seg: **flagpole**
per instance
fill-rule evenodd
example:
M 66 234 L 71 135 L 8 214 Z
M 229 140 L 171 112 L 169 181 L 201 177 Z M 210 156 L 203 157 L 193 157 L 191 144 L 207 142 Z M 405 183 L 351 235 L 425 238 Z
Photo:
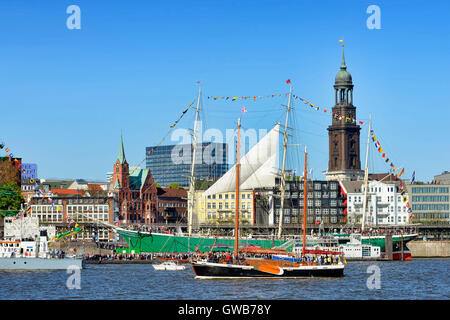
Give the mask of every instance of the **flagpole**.
M 196 154 L 197 144 L 197 125 L 199 112 L 199 108 L 201 95 L 201 84 L 199 84 L 199 88 L 197 104 L 196 111 L 194 126 L 192 147 L 193 151 L 192 157 L 191 170 L 190 182 L 188 194 L 188 236 L 189 234 L 188 242 L 192 233 L 193 213 L 194 209 L 195 187 L 195 179 L 194 175 L 195 169 Z M 188 243 L 188 249 L 190 249 Z
M 371 121 L 371 114 L 369 114 L 369 121 L 368 136 L 367 141 L 366 156 L 365 161 L 364 182 L 364 194 L 362 218 L 362 222 L 361 233 L 363 233 L 365 228 L 365 223 L 366 213 L 367 203 L 368 183 L 368 165 L 369 145 L 370 141 Z

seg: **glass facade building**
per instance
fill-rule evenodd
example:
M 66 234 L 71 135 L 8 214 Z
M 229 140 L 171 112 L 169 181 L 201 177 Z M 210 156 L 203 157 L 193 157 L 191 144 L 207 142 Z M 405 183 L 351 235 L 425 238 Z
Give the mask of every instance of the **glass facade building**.
M 164 187 L 172 183 L 176 183 L 186 188 L 189 186 L 193 150 L 191 144 L 180 144 L 176 145 L 166 145 L 146 147 L 146 168 L 150 169 L 152 175 L 155 182 Z M 227 172 L 228 168 L 227 159 L 227 143 L 218 143 L 206 142 L 198 145 L 196 153 L 195 170 L 195 179 L 200 180 L 217 179 Z
M 424 185 L 408 185 L 408 190 L 411 195 L 411 202 L 413 214 L 414 215 L 413 222 L 432 224 L 436 223 L 437 224 L 441 223 L 448 224 L 450 215 L 450 185 L 433 185 L 428 184 Z

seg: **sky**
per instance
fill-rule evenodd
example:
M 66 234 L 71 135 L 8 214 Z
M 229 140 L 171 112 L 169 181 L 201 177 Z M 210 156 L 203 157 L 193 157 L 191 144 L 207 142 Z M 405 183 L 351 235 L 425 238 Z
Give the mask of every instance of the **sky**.
M 433 176 L 450 169 L 450 87 L 450 25 L 448 18 L 450 3 L 446 1 L 336 1 L 282 0 L 148 1 L 58 0 L 38 1 L 0 0 L 0 140 L 23 162 L 37 164 L 39 178 L 80 178 L 106 181 L 105 173 L 111 170 L 117 157 L 121 132 L 124 140 L 126 158 L 130 166 L 145 165 L 145 147 L 158 144 L 181 114 L 197 98 L 199 80 L 202 84 L 201 119 L 205 130 L 212 128 L 224 132 L 235 127 L 243 105 L 248 111 L 242 119 L 244 129 L 270 129 L 277 121 L 284 122 L 286 97 L 237 102 L 210 100 L 208 96 L 260 96 L 288 92 L 287 78 L 291 80 L 294 94 L 327 110 L 334 105 L 334 78 L 340 67 L 342 49 L 338 39 L 344 39 L 347 70 L 352 74 L 354 86 L 354 104 L 357 108 L 357 118 L 364 122 L 361 131 L 361 165 L 364 166 L 369 114 L 372 118 L 372 127 L 387 154 L 397 167 L 405 167 L 405 179 L 415 171 L 417 180 L 431 181 Z M 313 178 L 321 179 L 328 166 L 328 128 L 332 116 L 307 107 L 299 101 L 294 101 L 297 145 L 293 147 L 300 156 L 291 160 L 294 168 L 302 168 L 302 146 L 308 145 L 308 167 L 313 169 Z M 371 172 L 386 172 L 390 169 L 370 143 L 369 166 Z M 65 12 L 71 4 L 80 7 L 80 29 L 69 29 L 66 22 L 73 14 Z M 369 29 L 366 22 L 374 13 L 366 10 L 372 4 L 380 8 L 380 29 Z M 176 129 L 193 128 L 194 113 L 192 109 L 177 123 Z M 169 135 L 162 143 L 173 144 L 173 136 Z

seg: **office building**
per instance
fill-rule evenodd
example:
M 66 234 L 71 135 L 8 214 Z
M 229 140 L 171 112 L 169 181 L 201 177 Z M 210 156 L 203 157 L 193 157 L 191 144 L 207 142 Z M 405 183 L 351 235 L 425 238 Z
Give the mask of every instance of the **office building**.
M 146 147 L 146 168 L 150 170 L 156 183 L 158 183 L 161 187 L 165 187 L 172 183 L 175 183 L 185 188 L 189 187 L 192 158 L 192 146 L 189 144 L 181 144 L 179 145 L 166 145 L 150 147 Z M 195 172 L 195 176 L 196 180 L 215 180 L 219 178 L 228 170 L 227 159 L 227 144 L 223 143 L 216 143 L 207 142 L 198 145 L 196 153 Z

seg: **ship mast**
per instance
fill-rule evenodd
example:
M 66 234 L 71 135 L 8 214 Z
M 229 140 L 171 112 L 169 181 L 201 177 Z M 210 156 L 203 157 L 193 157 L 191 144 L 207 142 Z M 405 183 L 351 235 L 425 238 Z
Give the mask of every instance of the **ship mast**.
M 235 236 L 234 251 L 234 255 L 237 259 L 238 254 L 239 234 L 239 188 L 240 180 L 239 182 L 240 170 L 240 132 L 241 120 L 240 118 L 238 119 L 237 136 L 236 161 L 236 191 L 235 200 L 236 206 L 235 204 L 236 209 L 235 216 Z
M 284 205 L 285 191 L 285 166 L 287 147 L 287 140 L 288 136 L 287 129 L 289 114 L 291 107 L 292 88 L 292 84 L 290 84 L 290 88 L 289 97 L 286 115 L 286 119 L 284 128 L 283 151 L 283 155 L 281 173 L 281 178 L 280 193 L 281 191 L 280 204 L 279 224 L 278 233 L 278 239 L 281 238 L 283 218 Z
M 190 182 L 188 194 L 188 233 L 191 237 L 192 229 L 193 211 L 194 207 L 195 187 L 195 179 L 194 175 L 195 169 L 196 154 L 197 144 L 197 129 L 199 110 L 200 101 L 201 93 L 201 85 L 199 85 L 199 90 L 197 103 L 195 119 L 193 132 L 192 149 L 193 149 L 192 158 L 191 169 Z
M 364 183 L 364 191 L 363 206 L 362 219 L 362 223 L 361 232 L 364 232 L 365 226 L 366 213 L 367 205 L 368 184 L 368 165 L 369 145 L 370 141 L 371 121 L 371 115 L 369 115 L 369 122 L 368 135 L 367 142 L 366 157 L 365 162 Z
M 303 214 L 303 245 L 302 256 L 304 256 L 306 241 L 306 214 L 307 194 L 307 148 L 305 144 L 305 161 L 304 180 L 304 195 Z

